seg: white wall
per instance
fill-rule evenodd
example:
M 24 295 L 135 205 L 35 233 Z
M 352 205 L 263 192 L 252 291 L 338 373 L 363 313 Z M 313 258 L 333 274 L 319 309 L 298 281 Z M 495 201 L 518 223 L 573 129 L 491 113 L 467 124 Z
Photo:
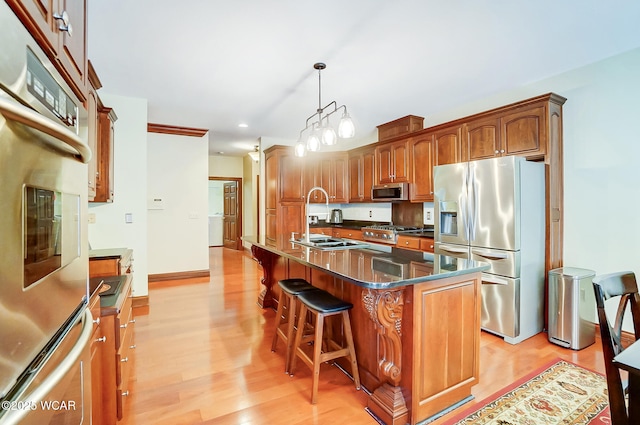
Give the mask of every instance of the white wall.
M 243 157 L 235 157 L 215 155 L 208 157 L 209 176 L 216 177 L 232 177 L 243 178 Z
M 93 249 L 124 247 L 133 249 L 134 267 L 133 296 L 143 296 L 148 295 L 147 207 L 146 202 L 147 178 L 147 101 L 143 99 L 125 97 L 106 94 L 101 92 L 100 97 L 104 104 L 113 108 L 119 118 L 114 125 L 114 202 L 106 204 L 89 204 L 89 212 L 95 214 L 96 222 L 88 225 L 88 239 Z M 132 213 L 133 223 L 125 223 L 125 213 Z
M 148 214 L 148 226 L 149 274 L 174 273 L 209 269 L 208 250 L 208 133 L 201 138 L 163 134 L 149 133 L 147 166 L 148 172 L 148 197 L 163 198 L 163 209 L 149 209 Z

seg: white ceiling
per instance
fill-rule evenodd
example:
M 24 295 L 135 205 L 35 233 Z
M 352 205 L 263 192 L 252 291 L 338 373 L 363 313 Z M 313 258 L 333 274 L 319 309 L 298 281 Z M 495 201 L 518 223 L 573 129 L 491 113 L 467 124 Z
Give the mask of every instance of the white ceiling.
M 260 136 L 295 141 L 306 120 L 318 107 L 318 78 L 312 64 L 325 61 L 327 67 L 322 73 L 322 103 L 346 104 L 356 124 L 357 137 L 369 136 L 378 125 L 409 114 L 423 116 L 545 78 L 640 46 L 640 2 L 636 0 L 333 0 L 314 2 L 301 0 L 93 0 L 89 3 L 89 56 L 107 93 L 148 99 L 148 122 L 209 129 L 210 151 L 239 156 L 252 150 Z M 249 128 L 239 128 L 238 123 L 247 123 Z

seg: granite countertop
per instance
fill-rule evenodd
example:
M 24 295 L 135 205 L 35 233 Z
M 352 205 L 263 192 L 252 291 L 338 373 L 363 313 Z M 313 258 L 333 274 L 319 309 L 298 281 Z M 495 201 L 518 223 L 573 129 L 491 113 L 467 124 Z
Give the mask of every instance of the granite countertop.
M 472 260 L 464 260 L 453 257 L 403 249 L 370 242 L 367 247 L 335 250 L 325 250 L 307 247 L 293 243 L 284 235 L 279 235 L 274 246 L 265 244 L 265 235 L 243 236 L 242 240 L 277 255 L 294 260 L 306 266 L 317 269 L 360 286 L 375 289 L 403 286 L 487 270 L 489 264 Z

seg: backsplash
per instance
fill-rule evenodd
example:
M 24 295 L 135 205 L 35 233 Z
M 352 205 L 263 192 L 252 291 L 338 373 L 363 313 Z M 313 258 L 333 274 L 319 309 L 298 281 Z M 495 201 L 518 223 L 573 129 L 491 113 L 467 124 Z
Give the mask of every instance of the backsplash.
M 375 203 L 339 204 L 330 204 L 328 209 L 340 208 L 343 212 L 343 219 L 348 220 L 386 222 L 390 222 L 392 214 L 392 203 L 385 203 L 377 202 Z M 318 216 L 321 221 L 326 218 L 327 207 L 323 204 L 310 204 L 309 214 Z M 433 203 L 424 203 L 424 213 L 423 218 L 424 224 L 434 225 L 434 210 Z

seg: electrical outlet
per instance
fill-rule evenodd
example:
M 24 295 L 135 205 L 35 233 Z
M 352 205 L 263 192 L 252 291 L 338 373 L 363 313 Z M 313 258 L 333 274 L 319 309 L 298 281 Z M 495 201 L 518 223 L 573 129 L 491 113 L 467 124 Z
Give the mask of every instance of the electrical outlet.
M 96 214 L 94 213 L 89 213 L 88 216 L 88 223 L 91 224 L 95 224 L 96 222 Z
M 132 223 L 133 223 L 133 218 L 132 213 L 125 213 L 125 223 L 129 224 Z
M 426 216 L 427 220 L 431 220 L 431 211 L 427 211 L 426 214 Z
M 373 217 L 372 216 L 372 210 L 369 210 L 369 218 Z

